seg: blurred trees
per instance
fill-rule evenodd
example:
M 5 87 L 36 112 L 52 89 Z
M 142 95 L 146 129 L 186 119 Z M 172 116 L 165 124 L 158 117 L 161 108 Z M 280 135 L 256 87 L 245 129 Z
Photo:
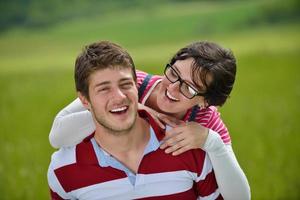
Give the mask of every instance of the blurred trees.
M 140 0 L 116 0 L 112 1 L 108 0 L 91 0 L 87 1 L 77 0 L 42 0 L 44 1 L 36 0 L 0 0 L 0 30 L 2 31 L 9 28 L 14 26 L 37 27 L 41 27 L 50 25 L 58 22 L 64 20 L 68 20 L 78 18 L 85 16 L 101 15 L 112 10 L 125 9 L 133 7 L 136 7 L 156 5 L 161 2 L 169 2 L 167 1 L 160 1 L 156 0 L 152 1 Z
M 169 3 L 181 3 L 192 2 L 196 0 L 150 0 L 152 1 L 144 0 L 91 0 L 87 1 L 75 0 L 42 0 L 44 1 L 36 0 L 0 0 L 0 32 L 16 26 L 22 26 L 32 28 L 36 27 L 37 28 L 51 25 L 64 20 L 69 20 L 84 17 L 92 17 L 95 15 L 101 15 L 113 10 L 115 11 L 125 9 L 135 9 L 142 8 L 147 9 Z M 283 20 L 299 20 L 300 16 L 299 7 L 300 9 L 300 3 L 296 0 L 290 0 L 283 3 L 278 0 L 269 0 L 257 11 L 258 15 L 257 20 L 261 22 L 273 23 L 277 23 Z M 229 1 L 223 0 L 223 2 L 234 2 L 234 0 Z M 257 23 L 257 21 L 255 20 L 250 23 Z

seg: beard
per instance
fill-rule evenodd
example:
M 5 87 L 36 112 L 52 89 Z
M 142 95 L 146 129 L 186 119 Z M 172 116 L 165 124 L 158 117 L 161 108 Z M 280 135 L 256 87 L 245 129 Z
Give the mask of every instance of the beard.
M 132 130 L 135 124 L 137 116 L 137 112 L 132 112 L 128 118 L 129 121 L 122 123 L 119 124 L 115 123 L 114 122 L 109 120 L 108 117 L 104 116 L 103 114 L 95 113 L 93 107 L 91 110 L 94 116 L 95 121 L 110 133 L 117 136 L 124 135 L 128 133 Z

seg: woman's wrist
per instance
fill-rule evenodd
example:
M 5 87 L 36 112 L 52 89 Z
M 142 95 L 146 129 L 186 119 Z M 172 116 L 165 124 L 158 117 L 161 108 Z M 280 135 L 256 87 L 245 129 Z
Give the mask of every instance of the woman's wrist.
M 224 145 L 223 141 L 218 133 L 210 129 L 208 130 L 208 134 L 205 142 L 203 146 L 203 150 L 207 152 L 213 152 L 217 151 L 222 150 L 223 147 L 225 147 L 225 143 Z

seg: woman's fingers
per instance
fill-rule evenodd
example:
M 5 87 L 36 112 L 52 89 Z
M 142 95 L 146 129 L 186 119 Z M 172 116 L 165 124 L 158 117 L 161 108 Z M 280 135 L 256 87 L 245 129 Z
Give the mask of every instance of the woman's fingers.
M 152 116 L 155 121 L 159 126 L 160 128 L 165 129 L 165 126 L 162 120 L 159 118 L 160 114 L 161 113 L 156 113 L 154 118 L 153 116 Z
M 148 112 L 154 120 L 159 126 L 160 128 L 165 129 L 165 127 L 164 123 L 160 118 L 160 113 L 157 112 L 151 109 L 146 108 L 149 110 L 147 110 Z
M 188 140 L 184 134 L 180 134 L 174 137 L 170 138 L 164 142 L 161 146 L 161 149 L 167 148 L 165 149 L 165 153 L 172 153 L 173 156 L 176 156 L 189 150 L 193 149 L 192 145 L 191 147 L 191 142 Z
M 181 125 L 166 131 L 164 141 L 160 147 L 161 149 L 165 149 L 166 154 L 167 153 L 172 153 L 172 155 L 178 155 L 188 150 L 193 149 L 202 148 L 207 138 L 208 133 L 208 129 L 198 124 L 191 122 L 188 123 L 185 123 L 185 125 Z
M 182 147 L 172 153 L 173 156 L 176 156 L 181 154 L 187 151 L 192 149 L 192 147 L 188 145 L 186 145 Z
M 160 113 L 159 113 L 151 108 L 140 103 L 138 105 L 138 109 L 141 110 L 146 110 L 151 116 L 158 125 L 163 129 L 165 129 L 165 126 L 162 120 L 160 120 Z
M 172 146 L 168 147 L 165 151 L 165 153 L 172 153 L 172 155 L 179 155 L 177 154 L 181 152 L 181 151 L 184 152 L 183 150 L 185 149 L 188 150 L 189 144 L 186 140 L 182 140 L 178 142 Z M 176 154 L 175 153 L 176 151 Z
M 163 140 L 163 142 L 161 146 L 159 147 L 162 149 L 163 149 L 169 146 L 173 146 L 179 142 L 184 139 L 184 135 L 180 132 L 176 132 L 173 130 L 171 130 L 166 132 L 166 136 Z

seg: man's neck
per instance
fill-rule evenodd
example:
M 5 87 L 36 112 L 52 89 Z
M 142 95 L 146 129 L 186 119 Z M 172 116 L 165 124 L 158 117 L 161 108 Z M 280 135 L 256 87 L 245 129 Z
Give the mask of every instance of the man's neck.
M 113 156 L 134 172 L 137 172 L 138 166 L 143 155 L 144 150 L 150 138 L 149 124 L 143 119 L 138 116 L 135 124 L 132 129 L 127 132 L 123 132 L 121 135 L 112 134 L 107 130 L 101 127 L 96 127 L 95 138 L 96 141 L 100 147 Z

